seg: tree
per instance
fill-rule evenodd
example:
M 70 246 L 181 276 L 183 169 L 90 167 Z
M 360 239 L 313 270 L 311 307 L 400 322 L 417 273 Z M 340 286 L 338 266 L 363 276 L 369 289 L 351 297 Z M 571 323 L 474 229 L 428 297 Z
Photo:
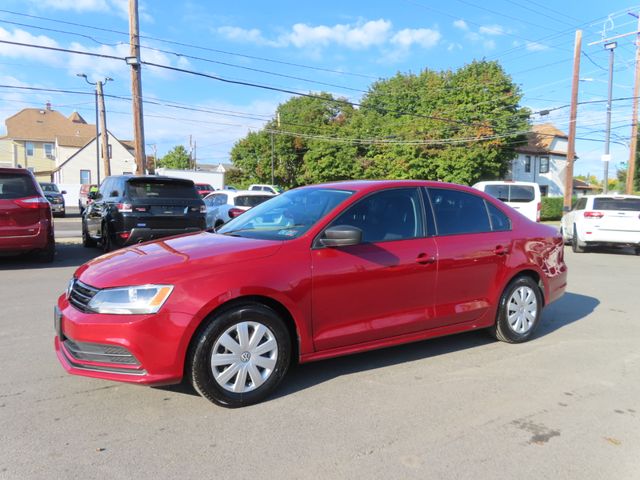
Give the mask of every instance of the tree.
M 158 160 L 156 166 L 165 168 L 174 169 L 187 169 L 191 167 L 191 160 L 189 155 L 184 146 L 180 145 L 177 145 L 164 156 Z
M 356 108 L 344 100 L 325 93 L 317 94 L 315 98 L 297 96 L 278 106 L 275 118 L 280 118 L 280 123 L 271 120 L 261 131 L 251 133 L 236 143 L 231 152 L 232 162 L 254 182 L 268 182 L 271 178 L 271 160 L 272 144 L 275 159 L 274 168 L 276 183 L 290 187 L 302 184 L 353 178 L 382 178 L 433 179 L 470 184 L 482 179 L 498 178 L 505 175 L 518 145 L 524 144 L 529 127 L 529 111 L 519 106 L 522 95 L 520 90 L 497 62 L 475 61 L 455 71 L 435 71 L 426 69 L 418 74 L 402 73 L 373 83 Z

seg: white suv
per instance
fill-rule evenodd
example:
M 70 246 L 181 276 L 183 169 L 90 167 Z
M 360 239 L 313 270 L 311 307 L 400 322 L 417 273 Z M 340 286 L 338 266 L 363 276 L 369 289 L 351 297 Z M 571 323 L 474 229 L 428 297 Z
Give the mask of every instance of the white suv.
M 486 193 L 500 200 L 516 210 L 534 222 L 540 222 L 541 204 L 541 193 L 539 185 L 533 182 L 507 181 L 483 181 L 473 185 L 473 187 Z
M 276 195 L 269 192 L 263 191 L 233 190 L 219 190 L 208 195 L 203 199 L 207 210 L 206 217 L 207 229 L 218 228 L 233 218 L 235 218 L 249 209 L 271 198 Z
M 253 184 L 249 186 L 248 190 L 253 191 L 261 191 L 271 193 L 276 195 L 282 193 L 282 188 L 279 187 L 274 185 L 264 184 Z
M 589 247 L 605 246 L 634 247 L 636 254 L 640 255 L 640 197 L 628 195 L 588 195 L 579 198 L 572 210 L 563 216 L 561 226 L 561 232 L 565 243 L 571 243 L 574 252 L 581 253 Z

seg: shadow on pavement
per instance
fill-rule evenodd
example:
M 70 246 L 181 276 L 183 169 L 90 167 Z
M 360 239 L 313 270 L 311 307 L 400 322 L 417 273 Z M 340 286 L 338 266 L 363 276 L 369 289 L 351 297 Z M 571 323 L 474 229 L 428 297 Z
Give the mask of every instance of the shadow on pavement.
M 54 261 L 50 263 L 41 263 L 30 254 L 8 257 L 0 257 L 0 271 L 7 270 L 40 269 L 78 266 L 102 254 L 102 251 L 97 248 L 86 248 L 79 244 L 71 243 L 56 243 L 56 255 Z
M 480 330 L 408 344 L 357 354 L 300 365 L 293 365 L 282 384 L 267 401 L 294 393 L 320 384 L 340 376 L 386 367 L 479 347 L 496 342 L 487 332 Z M 546 307 L 543 313 L 542 321 L 532 340 L 548 335 L 561 328 L 584 318 L 592 312 L 601 303 L 596 298 L 573 293 L 566 293 L 562 298 Z M 156 388 L 173 392 L 194 395 L 199 395 L 185 379 L 181 384 Z

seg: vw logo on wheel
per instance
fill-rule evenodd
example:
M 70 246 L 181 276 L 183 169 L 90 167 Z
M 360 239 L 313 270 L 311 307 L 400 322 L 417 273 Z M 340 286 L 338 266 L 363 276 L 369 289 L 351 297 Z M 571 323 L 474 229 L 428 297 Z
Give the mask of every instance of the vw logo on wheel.
M 240 356 L 240 357 L 243 362 L 247 362 L 249 361 L 251 357 L 251 353 L 247 351 L 244 351 Z

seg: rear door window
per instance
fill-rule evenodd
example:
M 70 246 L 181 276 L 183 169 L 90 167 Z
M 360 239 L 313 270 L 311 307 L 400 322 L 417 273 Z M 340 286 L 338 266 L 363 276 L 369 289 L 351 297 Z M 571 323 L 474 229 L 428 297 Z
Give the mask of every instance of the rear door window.
M 593 205 L 593 210 L 606 210 L 629 211 L 640 211 L 640 198 L 608 198 L 594 198 Z
M 127 182 L 127 191 L 129 196 L 133 199 L 149 199 L 162 198 L 185 199 L 201 199 L 192 183 L 185 182 L 165 181 L 151 181 L 144 179 L 134 179 Z
M 451 189 L 430 189 L 428 190 L 437 225 L 438 235 L 449 235 L 469 233 L 479 233 L 492 231 L 491 225 L 485 204 L 484 199 L 468 193 Z
M 271 195 L 241 195 L 236 197 L 235 198 L 235 206 L 249 207 L 253 207 L 271 198 Z
M 40 195 L 39 194 L 30 176 L 22 174 L 0 174 L 0 199 L 14 199 Z
M 535 200 L 535 191 L 533 187 L 520 185 L 486 185 L 485 190 L 486 193 L 504 202 L 508 202 L 527 203 Z

